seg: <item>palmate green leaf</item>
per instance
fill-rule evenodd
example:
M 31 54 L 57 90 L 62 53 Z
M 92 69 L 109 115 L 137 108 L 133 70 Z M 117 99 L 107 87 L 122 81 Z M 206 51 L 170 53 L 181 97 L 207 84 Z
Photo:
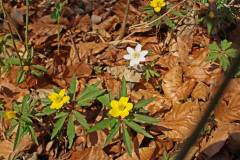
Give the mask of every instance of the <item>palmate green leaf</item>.
M 232 46 L 232 42 L 230 42 L 225 39 L 226 40 L 221 41 L 220 45 L 222 50 L 224 51 L 228 49 Z
M 101 102 L 101 103 L 109 108 L 110 108 L 110 102 L 111 102 L 110 98 L 110 94 L 108 93 L 109 94 L 105 94 L 103 95 L 98 97 L 97 100 Z
M 121 123 L 117 122 L 110 131 L 105 141 L 104 146 L 108 145 L 112 140 L 119 130 L 120 124 Z
M 99 89 L 97 88 L 97 84 L 93 84 L 95 85 L 87 85 L 85 89 L 77 98 L 77 104 L 81 106 L 86 106 L 90 105 L 90 102 L 94 100 L 99 96 L 103 94 L 105 91 L 106 90 Z
M 82 114 L 76 111 L 73 111 L 74 114 L 76 119 L 84 128 L 88 130 L 89 128 L 89 126 L 86 119 L 85 118 Z
M 110 127 L 110 125 L 112 125 L 118 121 L 114 118 L 108 118 L 103 120 L 102 120 L 94 125 L 93 127 L 88 130 L 89 133 L 94 132 L 98 130 L 102 130 L 106 128 Z
M 224 72 L 225 71 L 229 68 L 230 64 L 230 62 L 227 57 L 223 56 L 219 56 L 219 58 L 220 66 L 223 67 Z
M 129 135 L 127 128 L 123 128 L 123 141 L 127 151 L 130 156 L 132 155 L 132 141 L 130 136 Z
M 227 56 L 232 58 L 236 57 L 238 53 L 236 49 L 232 48 L 231 48 L 229 49 L 228 49 L 224 52 Z
M 155 124 L 159 122 L 159 119 L 154 118 L 146 115 L 140 114 L 134 114 L 134 119 L 133 120 L 140 123 L 153 124 Z
M 36 144 L 38 145 L 38 142 L 37 137 L 33 128 L 31 125 L 28 125 L 28 128 L 31 135 L 32 139 L 35 143 Z
M 218 59 L 218 52 L 210 52 L 208 55 L 207 59 L 210 61 L 214 62 L 215 61 Z
M 13 146 L 14 150 L 15 150 L 17 146 L 20 142 L 24 134 L 24 130 L 23 125 L 22 123 L 18 123 L 18 126 L 16 136 L 14 143 L 14 148 Z
M 70 85 L 68 89 L 68 94 L 72 99 L 74 97 L 77 87 L 77 79 L 76 75 L 73 75 L 72 79 L 71 80 Z
M 138 133 L 139 133 L 149 138 L 153 138 L 153 136 L 146 132 L 141 126 L 134 122 L 126 119 L 124 119 L 124 123 Z
M 216 51 L 217 53 L 221 51 L 221 50 L 216 42 L 214 42 L 210 44 L 209 47 L 209 48 L 211 52 Z
M 68 120 L 67 129 L 67 135 L 69 143 L 68 149 L 69 148 L 70 149 L 73 143 L 74 138 L 75 136 L 75 132 L 74 119 L 73 115 L 70 115 Z
M 127 91 L 126 84 L 126 80 L 124 76 L 123 76 L 121 84 L 120 96 L 123 97 L 127 97 Z
M 134 109 L 140 109 L 144 107 L 155 100 L 155 99 L 153 96 L 152 98 L 141 100 L 134 105 Z
M 67 115 L 64 116 L 58 119 L 54 125 L 54 127 L 51 135 L 51 139 L 53 139 L 58 133 L 62 128 L 65 121 L 67 117 Z
M 17 85 L 21 83 L 25 80 L 26 74 L 27 73 L 23 70 L 19 70 L 17 73 L 16 82 Z

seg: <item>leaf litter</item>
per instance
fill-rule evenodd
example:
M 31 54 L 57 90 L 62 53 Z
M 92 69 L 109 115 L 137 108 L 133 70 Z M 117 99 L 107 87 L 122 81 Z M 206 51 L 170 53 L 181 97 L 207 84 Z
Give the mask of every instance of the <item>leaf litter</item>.
M 171 155 L 177 154 L 180 146 L 189 137 L 222 80 L 225 71 L 215 62 L 211 62 L 206 59 L 209 53 L 208 45 L 216 38 L 207 34 L 207 28 L 196 21 L 197 13 L 192 9 L 187 16 L 182 18 L 173 30 L 165 26 L 153 28 L 134 28 L 134 25 L 144 24 L 146 15 L 143 11 L 143 6 L 149 2 L 143 0 L 130 2 L 126 32 L 122 41 L 117 41 L 124 19 L 127 0 L 113 1 L 93 1 L 71 1 L 65 5 L 58 25 L 51 18 L 51 12 L 54 7 L 53 1 L 37 1 L 30 4 L 29 41 L 34 49 L 34 55 L 32 61 L 45 67 L 48 71 L 41 79 L 31 75 L 27 75 L 26 81 L 19 85 L 15 84 L 19 66 L 13 65 L 9 72 L 1 74 L 0 85 L 0 100 L 4 105 L 4 110 L 11 110 L 13 103 L 21 101 L 26 94 L 32 93 L 36 100 L 47 96 L 53 86 L 64 88 L 70 85 L 73 74 L 78 78 L 77 93 L 83 93 L 86 84 L 93 84 L 97 82 L 99 88 L 108 90 L 113 97 L 119 97 L 122 76 L 126 78 L 128 94 L 133 102 L 154 97 L 156 100 L 143 107 L 151 116 L 161 120 L 153 125 L 144 125 L 154 138 L 152 139 L 147 138 L 133 131 L 129 134 L 136 136 L 133 140 L 133 153 L 130 157 L 121 141 L 118 132 L 110 144 L 104 146 L 105 140 L 109 131 L 105 129 L 87 135 L 81 125 L 77 124 L 75 128 L 76 136 L 71 149 L 66 148 L 67 141 L 66 137 L 61 137 L 57 140 L 50 140 L 49 133 L 53 125 L 51 117 L 46 121 L 41 121 L 36 131 L 39 142 L 38 146 L 34 145 L 32 140 L 25 136 L 22 140 L 19 147 L 13 150 L 13 141 L 17 133 L 16 128 L 8 141 L 3 131 L 11 125 L 1 118 L 0 124 L 1 128 L 0 151 L 0 157 L 6 159 L 12 156 L 16 156 L 25 159 L 36 154 L 39 159 L 97 159 L 101 160 L 116 159 L 120 160 L 131 159 L 161 159 L 164 153 Z M 194 159 L 208 159 L 218 157 L 236 158 L 239 151 L 240 142 L 239 137 L 240 129 L 239 125 L 240 119 L 240 83 L 239 78 L 232 78 L 232 81 L 222 97 L 204 130 L 188 156 L 189 160 Z M 24 37 L 24 22 L 26 7 L 24 2 L 4 2 L 5 9 L 11 15 L 11 20 L 5 19 L 1 20 L 1 36 L 11 32 L 16 37 L 20 35 L 20 39 Z M 127 54 L 126 48 L 134 46 L 139 43 L 144 49 L 149 51 L 144 62 L 141 62 L 140 68 L 131 68 L 123 56 Z M 96 122 L 101 120 L 106 114 L 106 110 L 98 103 L 91 103 L 92 108 L 80 108 L 91 126 Z M 146 80 L 144 76 L 145 66 L 153 63 L 153 69 L 160 75 Z M 24 52 L 24 42 L 20 40 L 15 47 L 7 47 L 6 52 L 15 55 L 19 52 Z M 205 8 L 198 3 L 189 0 L 188 4 L 183 3 L 179 9 L 192 5 L 200 10 Z M 231 39 L 238 34 L 238 28 L 229 32 Z M 38 102 L 37 111 L 44 107 Z M 1 53 L 0 59 L 8 58 L 8 54 L 3 56 Z M 176 0 L 168 3 L 180 3 Z M 239 49 L 237 40 L 234 44 Z M 57 40 L 60 33 L 60 42 Z M 8 31 L 10 26 L 13 31 Z M 58 42 L 60 46 L 58 51 Z

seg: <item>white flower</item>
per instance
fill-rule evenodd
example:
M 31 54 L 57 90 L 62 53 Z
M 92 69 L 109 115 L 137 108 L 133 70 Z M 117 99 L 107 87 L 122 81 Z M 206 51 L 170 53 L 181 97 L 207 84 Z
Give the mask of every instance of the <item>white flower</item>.
M 127 60 L 130 60 L 130 66 L 134 66 L 139 64 L 141 62 L 145 61 L 145 57 L 148 53 L 148 51 L 146 50 L 141 51 L 142 45 L 140 44 L 136 44 L 138 45 L 134 48 L 136 49 L 130 48 L 132 47 L 127 47 L 127 51 L 128 53 L 126 56 L 125 54 L 123 58 Z

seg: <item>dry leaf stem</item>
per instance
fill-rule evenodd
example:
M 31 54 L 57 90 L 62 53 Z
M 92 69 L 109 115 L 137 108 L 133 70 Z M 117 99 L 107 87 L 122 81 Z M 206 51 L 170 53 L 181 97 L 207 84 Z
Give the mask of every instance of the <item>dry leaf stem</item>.
M 26 0 L 26 17 L 25 22 L 26 20 L 25 25 L 25 46 L 26 52 L 24 52 L 28 54 L 26 55 L 29 55 L 28 40 L 28 32 L 29 18 L 29 0 Z

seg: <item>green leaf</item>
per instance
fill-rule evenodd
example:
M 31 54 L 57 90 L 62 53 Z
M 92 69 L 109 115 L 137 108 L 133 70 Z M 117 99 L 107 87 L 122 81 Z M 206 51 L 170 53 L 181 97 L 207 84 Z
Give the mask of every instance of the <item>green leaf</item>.
M 237 54 L 238 54 L 236 49 L 232 48 L 228 49 L 224 52 L 228 57 L 229 57 L 233 58 L 237 56 Z
M 123 141 L 129 155 L 131 156 L 132 154 L 132 142 L 131 137 L 130 137 L 128 132 L 127 129 L 128 128 L 123 128 Z
M 56 112 L 56 110 L 54 109 L 49 108 L 51 107 L 45 107 L 42 111 L 41 113 L 37 113 L 36 116 L 47 116 L 52 114 Z
M 77 87 L 77 79 L 76 75 L 73 75 L 72 79 L 71 80 L 70 85 L 68 89 L 68 94 L 72 99 L 74 97 Z
M 26 72 L 22 70 L 19 70 L 17 73 L 16 83 L 17 85 L 21 83 L 25 80 Z
M 134 109 L 140 109 L 144 107 L 155 100 L 155 99 L 153 96 L 152 98 L 141 100 L 134 105 Z
M 110 98 L 110 94 L 105 94 L 103 95 L 98 97 L 97 100 L 101 102 L 101 103 L 109 108 L 110 108 L 110 102 L 111 102 Z
M 22 123 L 18 123 L 18 126 L 16 136 L 14 143 L 14 148 L 13 146 L 14 150 L 15 150 L 17 146 L 20 142 L 23 136 L 24 131 Z
M 83 106 L 87 106 L 89 105 L 91 101 L 95 100 L 98 96 L 102 95 L 105 91 L 106 90 L 98 89 L 96 84 L 92 85 L 87 85 L 85 90 L 78 96 L 77 101 L 78 105 Z
M 41 102 L 43 106 L 47 106 L 51 104 L 52 102 L 47 96 L 46 98 L 42 98 L 41 101 Z
M 228 49 L 232 46 L 232 42 L 230 42 L 225 39 L 226 40 L 221 41 L 220 45 L 223 51 Z
M 22 113 L 25 114 L 30 113 L 31 109 L 30 107 L 31 101 L 30 95 L 26 95 L 23 97 L 22 104 Z
M 115 125 L 110 131 L 105 141 L 104 146 L 108 145 L 112 140 L 116 134 L 119 130 L 120 124 L 118 121 Z
M 38 70 L 46 73 L 49 71 L 44 67 L 40 65 L 33 65 L 31 66 Z
M 178 17 L 184 17 L 184 14 L 181 12 L 176 10 L 172 10 L 170 13 Z
M 215 61 L 218 59 L 218 53 L 214 52 L 210 52 L 208 55 L 207 59 L 210 61 L 214 62 Z
M 175 29 L 176 25 L 175 24 L 168 16 L 164 16 L 163 20 L 166 25 L 172 29 Z
M 20 117 L 21 120 L 27 123 L 32 124 L 32 120 L 27 116 L 23 115 Z
M 207 25 L 208 34 L 210 35 L 212 32 L 214 26 L 214 22 L 212 20 L 208 19 L 206 19 L 205 22 Z
M 31 74 L 37 77 L 42 77 L 43 75 L 44 74 L 36 70 L 32 69 L 30 72 Z
M 153 138 L 153 136 L 146 132 L 141 126 L 136 123 L 132 121 L 130 121 L 126 119 L 124 119 L 125 124 L 131 128 L 138 133 L 142 134 L 147 137 L 149 138 Z
M 230 65 L 230 62 L 227 57 L 223 56 L 221 56 L 219 57 L 220 65 L 222 68 L 223 66 L 223 70 L 226 71 Z
M 60 119 L 58 118 L 64 117 L 68 115 L 68 113 L 64 112 L 58 112 L 55 117 L 55 119 Z
M 210 44 L 209 47 L 209 48 L 211 52 L 216 51 L 217 53 L 221 51 L 221 50 L 216 42 L 214 42 Z
M 75 117 L 80 124 L 86 129 L 88 130 L 89 128 L 89 126 L 86 119 L 85 118 L 82 114 L 76 111 L 73 111 L 73 112 L 75 116 Z
M 122 97 L 127 97 L 127 93 L 126 82 L 125 77 L 123 76 L 121 84 L 121 88 L 120 95 Z
M 149 124 L 155 124 L 159 122 L 159 119 L 154 118 L 146 115 L 138 114 L 134 114 L 134 119 L 133 120 L 137 122 Z
M 68 149 L 69 148 L 70 149 L 72 145 L 75 135 L 75 129 L 74 122 L 74 118 L 71 114 L 71 116 L 69 116 L 67 127 L 67 135 L 69 143 Z
M 58 119 L 54 125 L 53 131 L 51 137 L 52 140 L 58 133 L 62 128 L 64 123 L 67 116 L 67 115 L 64 116 Z
M 28 125 L 28 128 L 31 135 L 32 139 L 35 143 L 36 144 L 38 145 L 38 141 L 34 130 L 32 126 L 30 125 Z
M 104 119 L 97 123 L 91 128 L 88 130 L 89 133 L 94 132 L 98 130 L 102 130 L 109 127 L 112 122 L 115 121 L 116 124 L 117 120 L 113 118 L 114 119 L 106 118 L 108 119 Z

